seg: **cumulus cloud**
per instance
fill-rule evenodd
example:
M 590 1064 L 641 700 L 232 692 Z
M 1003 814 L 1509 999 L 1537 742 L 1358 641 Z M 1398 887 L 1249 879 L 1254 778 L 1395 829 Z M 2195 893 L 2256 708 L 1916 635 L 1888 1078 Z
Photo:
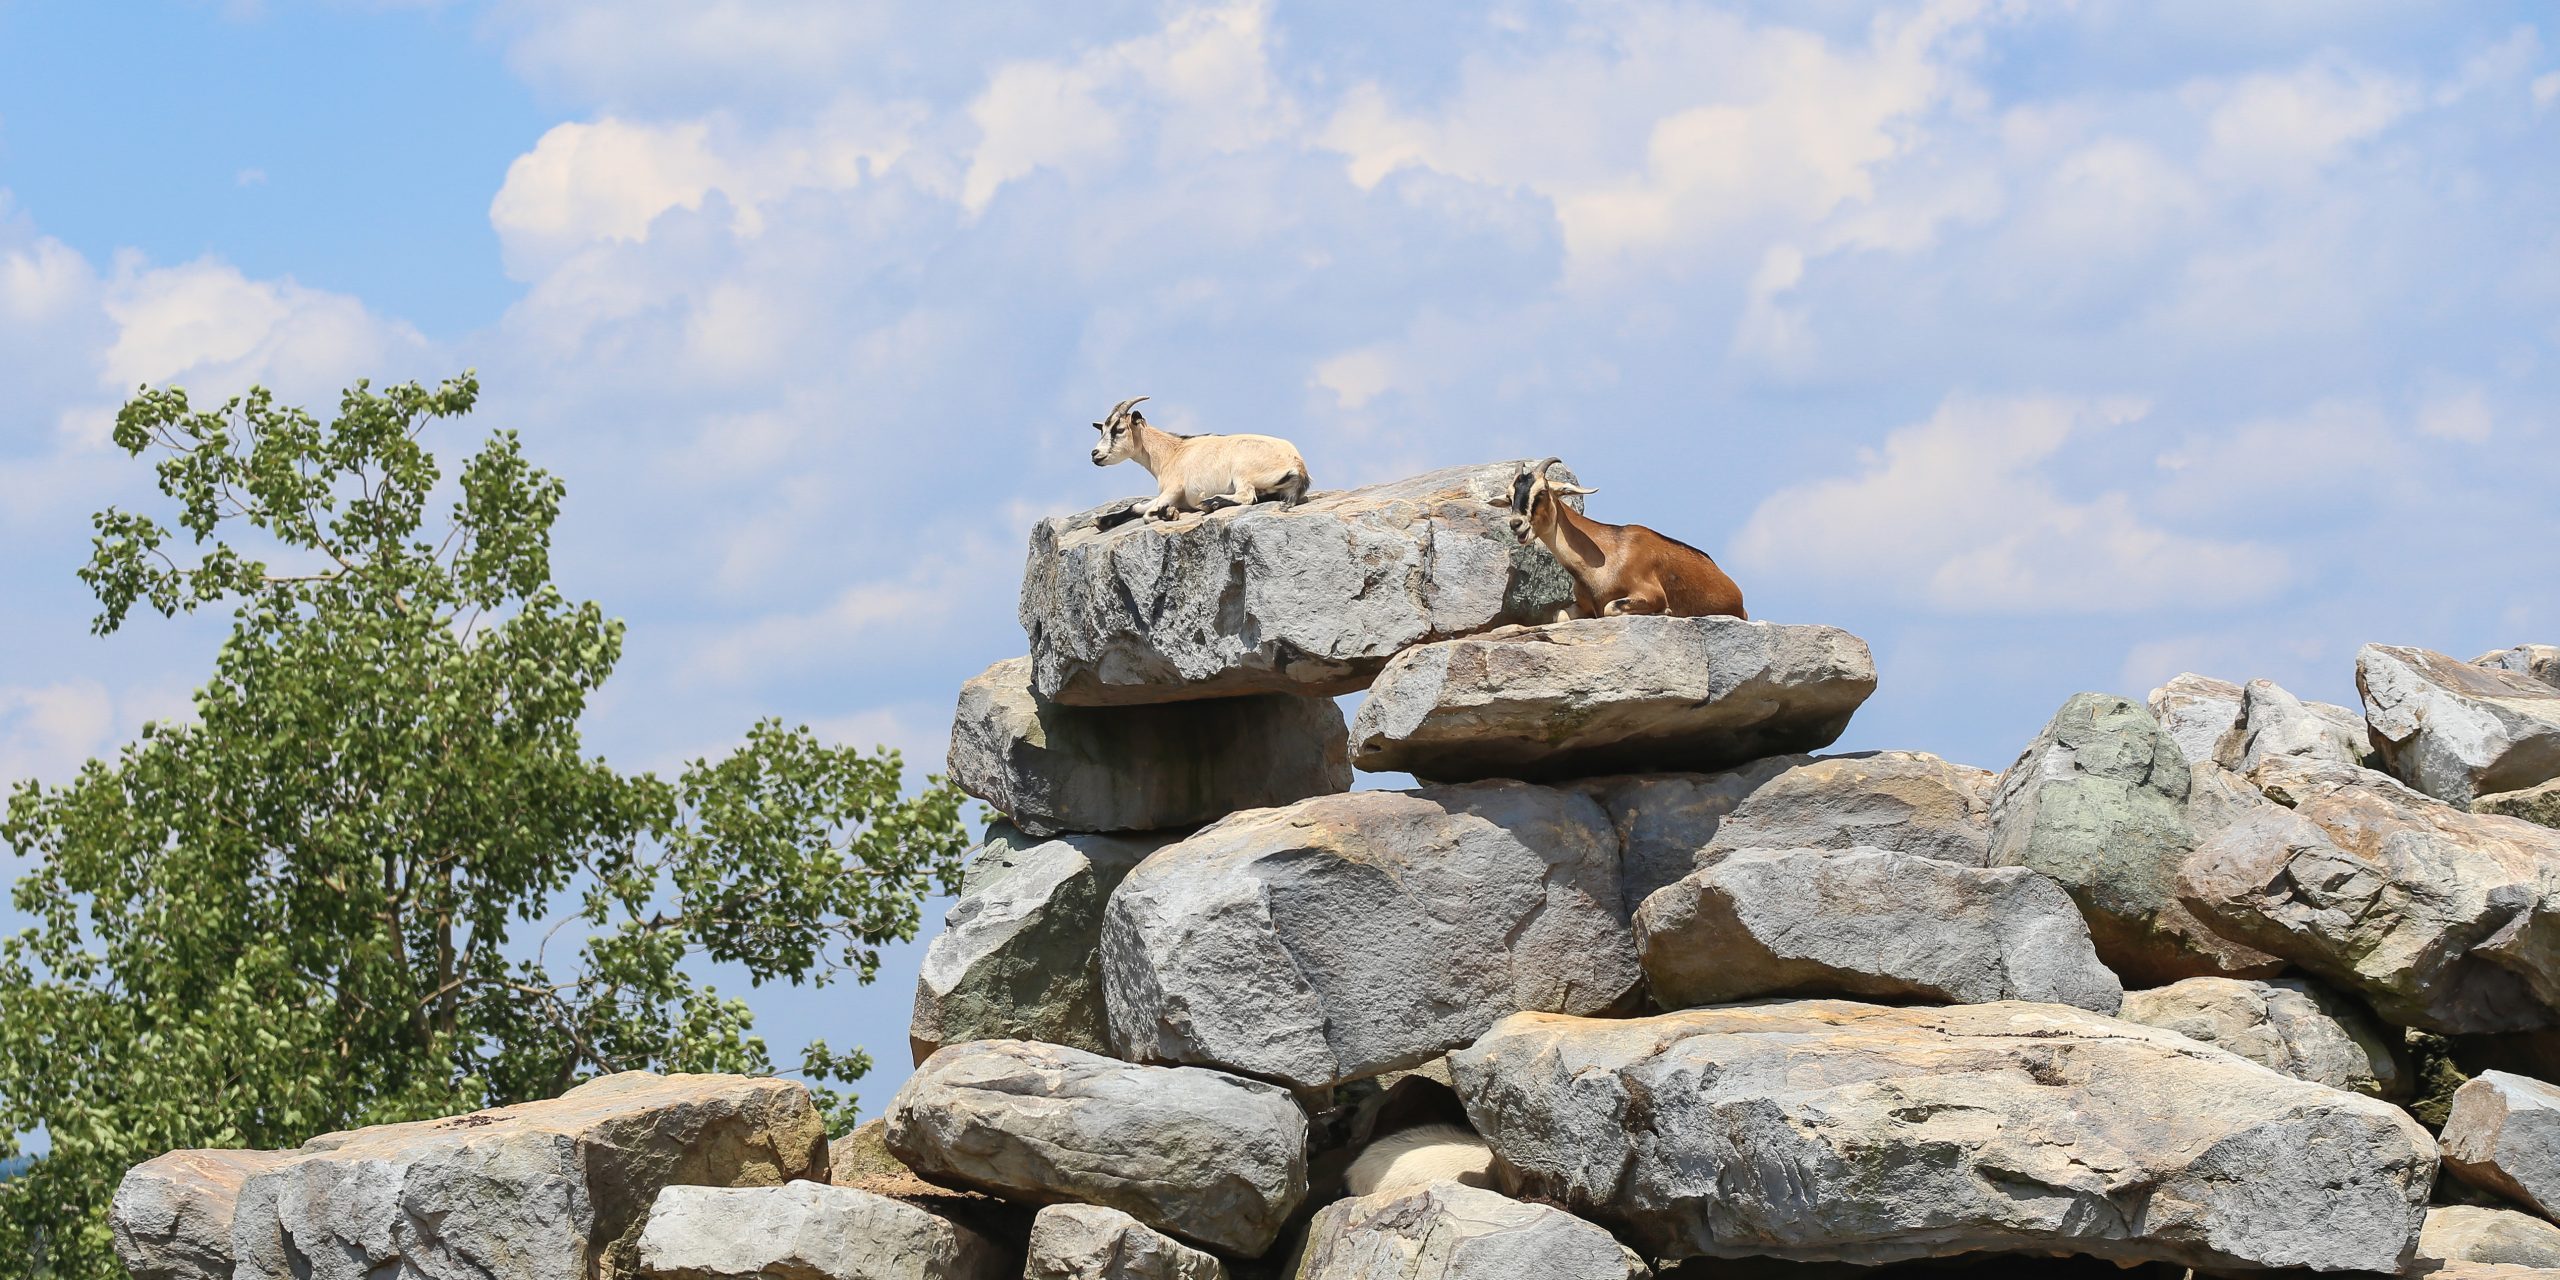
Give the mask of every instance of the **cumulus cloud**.
M 104 687 L 93 680 L 76 680 L 40 685 L 0 685 L 0 789 L 27 778 L 59 783 L 70 777 L 84 761 L 107 747 L 116 720 L 114 702 Z

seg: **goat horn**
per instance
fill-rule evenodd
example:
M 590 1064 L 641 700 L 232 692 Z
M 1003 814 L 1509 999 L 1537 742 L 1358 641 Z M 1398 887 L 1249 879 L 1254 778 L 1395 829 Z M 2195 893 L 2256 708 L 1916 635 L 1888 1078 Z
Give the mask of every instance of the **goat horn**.
M 1125 400 L 1119 403 L 1112 412 L 1112 417 L 1117 417 L 1127 412 L 1136 404 L 1151 397 L 1141 396 Z
M 1546 468 L 1562 461 L 1560 457 L 1549 456 L 1528 469 L 1531 474 L 1536 475 L 1543 479 Z

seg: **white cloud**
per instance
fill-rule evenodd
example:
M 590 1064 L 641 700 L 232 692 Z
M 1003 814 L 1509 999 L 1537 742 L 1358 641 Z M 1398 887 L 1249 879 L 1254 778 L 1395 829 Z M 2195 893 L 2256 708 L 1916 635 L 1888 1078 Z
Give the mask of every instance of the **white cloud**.
M 1737 540 L 1736 561 L 1764 575 L 1798 575 L 1869 588 L 1948 614 L 2106 612 L 2225 606 L 2262 597 L 2283 583 L 2286 557 L 2275 547 L 2195 536 L 2156 526 L 2121 489 L 2071 497 L 2046 467 L 2076 436 L 2130 423 L 2148 412 L 2140 401 L 1959 397 L 1947 400 L 1927 422 L 1892 431 L 1878 450 L 1862 451 L 1856 472 L 1784 489 L 1761 503 Z
M 328 401 L 354 377 L 385 377 L 408 366 L 426 342 L 411 326 L 377 317 L 353 296 L 306 288 L 288 280 L 253 280 L 229 264 L 209 258 L 173 267 L 149 267 L 137 254 L 121 255 L 101 297 L 103 309 L 117 326 L 116 337 L 102 357 L 102 382 L 120 393 L 142 384 L 181 383 L 208 397 L 228 396 L 260 382 L 290 399 Z
M 2485 394 L 2476 388 L 2436 397 L 2421 407 L 2416 424 L 2420 433 L 2433 438 L 2468 443 L 2482 443 L 2490 438 L 2494 425 L 2492 412 Z
M 2530 88 L 2531 97 L 2537 108 L 2546 108 L 2556 101 L 2560 101 L 2560 70 L 2543 74 L 2532 81 Z
M 1312 379 L 1315 385 L 1329 392 L 1340 407 L 1347 410 L 1358 410 L 1394 385 L 1395 370 L 1388 353 L 1379 348 L 1371 347 L 1347 352 L 1325 359 L 1316 365 Z
M 2322 56 L 2289 71 L 2250 74 L 2226 83 L 2210 82 L 2192 86 L 2189 92 L 2199 104 L 2209 104 L 2206 126 L 2209 141 L 2208 162 L 2232 177 L 2294 176 L 2327 164 L 2352 145 L 2377 134 L 2421 104 L 2422 96 L 2414 84 L 2334 56 Z
M 104 687 L 91 680 L 78 680 L 42 685 L 0 685 L 0 790 L 29 777 L 57 783 L 68 779 L 82 763 L 107 747 L 115 723 L 114 702 Z

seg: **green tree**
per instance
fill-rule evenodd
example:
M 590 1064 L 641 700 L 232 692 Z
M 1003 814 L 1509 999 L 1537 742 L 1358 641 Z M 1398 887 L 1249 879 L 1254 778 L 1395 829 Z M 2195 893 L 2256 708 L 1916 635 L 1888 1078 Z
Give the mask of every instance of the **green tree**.
M 882 942 L 913 938 L 929 886 L 951 884 L 965 840 L 958 795 L 939 781 L 903 796 L 897 753 L 842 750 L 767 720 L 727 759 L 691 763 L 673 783 L 583 754 L 578 720 L 620 656 L 622 625 L 553 587 L 548 548 L 563 485 L 526 462 L 512 433 L 494 434 L 448 487 L 421 431 L 471 409 L 478 387 L 469 375 L 437 387 L 352 388 L 327 424 L 258 390 L 207 413 L 176 390 L 144 390 L 119 413 L 115 440 L 135 456 L 152 451 L 176 528 L 118 509 L 102 513 L 85 579 L 102 605 L 94 629 L 114 632 L 138 603 L 164 614 L 227 607 L 233 622 L 188 724 L 150 726 L 111 763 L 92 760 L 65 786 L 17 785 L 0 836 L 31 865 L 13 896 L 34 924 L 0 946 L 0 1157 L 40 1126 L 51 1150 L 0 1190 L 0 1257 L 47 1259 L 55 1276 L 115 1277 L 104 1206 L 127 1166 L 176 1146 L 291 1146 L 319 1132 L 549 1096 L 592 1074 L 628 1069 L 771 1071 L 747 1007 L 686 973 L 697 957 L 742 965 L 757 983 L 873 979 Z M 870 1060 L 813 1043 L 799 1066 L 812 1085 L 860 1077 Z M 840 1127 L 851 1102 L 820 1091 Z

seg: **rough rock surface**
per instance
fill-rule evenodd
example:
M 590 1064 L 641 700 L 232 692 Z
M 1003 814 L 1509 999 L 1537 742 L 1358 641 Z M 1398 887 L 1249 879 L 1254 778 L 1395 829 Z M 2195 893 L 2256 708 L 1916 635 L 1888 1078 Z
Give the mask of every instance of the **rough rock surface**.
M 1648 770 L 1714 770 L 1774 755 L 1815 750 L 1833 743 L 1876 684 L 1872 658 L 1864 641 L 1836 628 L 1716 618 L 1623 617 L 1572 620 L 1419 646 L 1397 655 L 1380 674 L 1353 722 L 1354 762 L 1369 772 L 1405 771 L 1435 781 L 1464 781 L 1493 777 L 1548 779 Z
M 2018 1003 L 1913 1008 L 1810 1001 L 1691 1010 L 1627 1021 L 1516 1014 L 1450 1062 L 1471 1116 L 1530 1196 L 1608 1224 L 1653 1258 L 1766 1254 L 1798 1260 L 1872 1263 L 1977 1250 L 2052 1250 L 2219 1269 L 2269 1266 L 2397 1272 L 2415 1241 L 2436 1167 L 2434 1141 L 2390 1104 L 2289 1078 L 2174 1034 L 2064 1007 Z
M 2226 758 L 2216 761 L 2245 774 L 2268 759 L 2285 755 L 2360 767 L 2374 755 L 2369 729 L 2359 713 L 2331 704 L 2304 701 L 2273 682 L 2253 679 L 2245 686 L 2237 733 Z
M 2357 677 L 2375 747 L 2390 771 L 2417 789 L 2458 806 L 2468 806 L 2477 796 L 2520 790 L 2560 777 L 2560 689 L 2525 674 L 2473 665 L 2424 649 L 2367 644 L 2358 652 Z
M 2058 881 L 2083 909 L 2100 959 L 2128 982 L 2148 986 L 2204 975 L 2269 976 L 2281 966 L 2271 957 L 2227 937 L 2196 918 L 2177 896 L 2178 870 L 2196 843 L 2187 813 L 2194 782 L 2184 753 L 2142 706 L 2114 695 L 2086 693 L 2073 696 L 2002 778 L 1992 809 L 1991 862 L 2031 868 Z
M 1614 831 L 1600 807 L 1586 796 L 1510 781 L 1402 792 L 1364 791 L 1235 815 L 1153 855 L 1125 878 L 1107 905 L 1101 952 L 1114 1048 L 1129 1060 L 1210 1064 L 1310 1090 L 1410 1065 L 1469 1042 L 1502 1015 L 1524 1008 L 1595 1014 L 1631 1000 L 1641 977 L 1624 919 Z
M 2471 806 L 2474 812 L 2515 818 L 2547 827 L 2560 828 L 2560 779 L 2518 791 L 2491 794 L 2477 798 Z
M 1017 1275 L 1010 1250 L 973 1230 L 897 1200 L 848 1187 L 803 1181 L 775 1187 L 727 1188 L 672 1186 L 661 1191 L 637 1246 L 641 1274 L 660 1280 L 1011 1280 Z
M 375 1127 L 319 1137 L 241 1186 L 232 1234 L 235 1280 L 369 1280 L 385 1274 L 503 1275 L 510 1280 L 589 1280 L 632 1267 L 634 1245 L 659 1191 L 668 1185 L 767 1186 L 828 1174 L 823 1126 L 805 1088 L 793 1082 L 722 1075 L 655 1075 L 633 1072 L 598 1078 L 553 1099 L 436 1120 Z
M 952 1046 L 929 1057 L 901 1089 L 889 1109 L 888 1147 L 907 1165 L 930 1178 L 1029 1203 L 1085 1202 L 1120 1209 L 1149 1226 L 1207 1247 L 1250 1256 L 1266 1251 L 1307 1190 L 1307 1119 L 1287 1090 L 1209 1069 L 1140 1066 L 1061 1046 L 1000 1039 Z
M 253 1150 L 177 1150 L 135 1166 L 123 1178 L 111 1202 L 109 1220 L 117 1255 L 134 1280 L 229 1280 L 233 1272 L 231 1245 L 235 1207 L 246 1180 L 291 1158 L 291 1153 Z
M 2560 1226 L 2529 1215 L 2509 1210 L 2446 1204 L 2429 1210 L 2420 1235 L 2416 1269 L 2430 1270 L 2449 1264 L 2482 1264 L 2545 1268 L 2560 1272 Z
M 2560 645 L 2526 644 L 2485 654 L 2473 660 L 2473 665 L 2527 676 L 2555 687 L 2560 687 Z
M 2292 1077 L 2389 1100 L 2408 1097 L 2411 1081 L 2393 1046 L 2397 1037 L 2376 1025 L 2362 1009 L 2322 987 L 2299 979 L 2252 980 L 2204 977 L 2126 994 L 2118 1016 L 2127 1021 L 2169 1030 L 2228 1051 Z
M 1715 828 L 1702 860 L 1710 862 L 1734 849 L 1837 848 L 1876 847 L 1972 867 L 1989 866 L 1990 812 L 2000 775 L 1919 752 L 1887 751 L 1817 758 L 1785 769 L 1740 799 L 1730 816 Z
M 2146 704 L 2161 729 L 2177 746 L 2190 764 L 2224 760 L 2225 741 L 2239 730 L 2243 689 L 2236 683 L 2186 672 L 2169 680 L 2149 693 Z
M 2560 1215 L 2560 1088 L 2524 1076 L 2496 1070 L 2481 1072 L 2456 1091 L 2441 1137 L 2444 1168 L 2465 1182 L 2517 1201 L 2549 1219 Z
M 1549 617 L 1573 600 L 1570 578 L 1543 547 L 1520 547 L 1489 502 L 1506 494 L 1525 461 L 1453 468 L 1364 489 L 1319 493 L 1293 509 L 1267 504 L 1163 522 L 1132 521 L 1107 530 L 1095 528 L 1098 511 L 1044 521 L 1033 530 L 1019 608 L 1041 694 L 1077 705 L 1118 705 L 1274 691 L 1330 696 L 1364 688 L 1393 654 L 1416 644 Z
M 2372 770 L 2281 758 L 2262 766 L 2256 778 L 2284 807 L 2263 808 L 2205 840 L 2179 873 L 2183 900 L 2225 930 L 2359 995 L 2392 1023 L 2452 1034 L 2522 1031 L 2560 1024 L 2560 833 L 2514 819 L 2473 814 L 2427 798 Z
M 1022 1280 L 1225 1280 L 1227 1272 L 1221 1260 L 1157 1232 L 1123 1212 L 1097 1205 L 1061 1204 L 1043 1208 L 1033 1222 Z
M 1331 699 L 1275 694 L 1129 707 L 1072 707 L 1043 700 L 1032 690 L 1030 658 L 1000 662 L 962 686 L 949 752 L 950 777 L 963 791 L 991 805 L 1027 833 L 1140 831 L 1193 826 L 1240 809 L 1266 807 L 1349 789 L 1353 778 L 1342 711 Z
M 1488 1190 L 1443 1181 L 1412 1189 L 1341 1200 L 1320 1210 L 1312 1220 L 1295 1280 L 1646 1280 L 1652 1270 L 1602 1228 L 1553 1207 L 1517 1201 Z
M 984 1039 L 1022 1038 L 1097 1051 L 1109 1050 L 1098 948 L 1104 907 L 1110 893 L 1133 866 L 1179 833 L 1134 837 L 1076 835 L 1036 841 L 998 822 L 969 860 L 961 896 L 928 946 L 921 966 L 910 1024 L 910 1048 L 917 1063 L 944 1045 Z
M 1648 898 L 1633 918 L 1639 952 L 1655 1002 L 1671 1008 L 1780 995 L 1838 995 L 1963 1003 L 2021 1000 L 2058 1003 L 2113 1014 L 2125 995 L 2117 978 L 2097 961 L 2082 915 L 2054 882 L 2022 867 L 1978 868 L 1882 849 L 1738 850 Z
M 1564 784 L 1564 789 L 1591 797 L 1607 812 L 1620 844 L 1624 909 L 1629 914 L 1645 897 L 1694 870 L 1702 850 L 1713 841 L 1722 821 L 1747 797 L 1772 778 L 1810 759 L 1803 756 L 1778 756 L 1719 772 L 1610 775 Z

